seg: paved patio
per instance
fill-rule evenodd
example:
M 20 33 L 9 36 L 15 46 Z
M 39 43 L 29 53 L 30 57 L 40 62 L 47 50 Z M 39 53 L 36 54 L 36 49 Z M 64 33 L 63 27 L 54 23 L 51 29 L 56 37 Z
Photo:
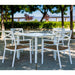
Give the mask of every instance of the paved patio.
M 75 70 L 75 40 L 71 40 L 71 44 L 70 45 L 71 49 L 71 53 L 73 62 L 72 66 L 69 61 L 69 59 L 68 52 L 66 52 L 65 56 L 62 52 L 60 55 L 61 55 L 61 59 L 62 69 L 59 68 L 58 59 L 55 61 L 53 57 L 53 52 L 45 52 L 44 55 L 44 63 L 42 66 L 41 62 L 41 58 L 40 49 L 37 50 L 39 50 L 38 53 L 38 63 L 37 66 L 34 62 L 35 62 L 34 59 L 35 59 L 34 56 L 35 57 L 33 53 L 33 57 L 33 63 L 31 65 L 29 62 L 29 51 L 24 51 L 23 53 L 21 52 L 20 60 L 18 60 L 16 59 L 15 63 L 15 67 L 13 68 L 11 67 L 12 61 L 12 55 L 13 57 L 12 53 L 11 55 L 9 51 L 6 52 L 5 62 L 3 65 L 2 62 L 3 48 L 4 50 L 3 46 L 4 48 L 4 42 L 0 40 L 0 70 L 37 70 L 35 69 L 40 70 Z

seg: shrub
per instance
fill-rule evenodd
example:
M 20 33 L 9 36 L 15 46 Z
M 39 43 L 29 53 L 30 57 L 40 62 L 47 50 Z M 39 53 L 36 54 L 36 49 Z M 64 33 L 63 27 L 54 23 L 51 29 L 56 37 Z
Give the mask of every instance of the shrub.
M 61 28 L 62 27 L 62 23 L 60 22 L 51 21 L 47 22 L 35 22 L 31 21 L 33 22 L 14 22 L 14 28 L 18 28 L 29 29 L 35 29 L 40 28 L 38 29 L 44 28 L 48 29 L 53 28 L 58 28 L 56 27 Z M 6 29 L 10 29 L 12 26 L 12 22 L 4 22 L 5 28 Z M 64 27 L 66 28 L 70 28 L 70 22 L 64 22 Z M 73 25 L 74 27 L 74 24 Z

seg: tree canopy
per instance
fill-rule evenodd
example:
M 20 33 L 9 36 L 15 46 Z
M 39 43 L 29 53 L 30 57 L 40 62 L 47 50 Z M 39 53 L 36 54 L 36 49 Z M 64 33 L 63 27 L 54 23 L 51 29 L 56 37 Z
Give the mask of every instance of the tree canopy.
M 68 8 L 68 5 L 55 5 L 55 9 L 53 10 L 55 14 L 56 13 L 60 13 L 61 12 L 62 25 L 62 29 L 64 26 L 64 15 L 67 15 L 66 11 L 68 10 L 67 6 Z

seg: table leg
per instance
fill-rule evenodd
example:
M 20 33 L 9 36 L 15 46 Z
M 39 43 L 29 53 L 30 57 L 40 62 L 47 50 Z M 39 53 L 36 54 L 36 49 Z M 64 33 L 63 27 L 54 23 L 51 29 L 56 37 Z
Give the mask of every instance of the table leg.
M 20 59 L 20 51 L 17 51 L 17 59 Z M 19 36 L 17 36 L 17 46 L 19 43 Z
M 37 65 L 37 37 L 35 37 L 35 62 Z
M 33 36 L 32 38 L 32 55 L 33 53 Z
M 17 46 L 19 43 L 19 36 L 17 36 Z

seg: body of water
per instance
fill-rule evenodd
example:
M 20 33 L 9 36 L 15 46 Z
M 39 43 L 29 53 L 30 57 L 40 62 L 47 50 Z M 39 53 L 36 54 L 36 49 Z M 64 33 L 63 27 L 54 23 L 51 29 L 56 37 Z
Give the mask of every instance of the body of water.
M 36 20 L 40 21 L 42 17 L 33 17 L 32 21 Z M 49 21 L 56 21 L 56 18 L 49 18 Z M 27 21 L 24 19 L 20 19 L 19 21 L 22 22 L 23 21 Z M 75 21 L 75 16 L 73 16 L 73 21 Z M 61 18 L 58 18 L 58 21 L 61 21 Z M 70 21 L 70 18 L 67 18 L 67 21 Z M 14 21 L 18 21 L 18 20 L 19 19 L 14 19 Z M 44 20 L 45 22 L 45 19 Z M 65 19 L 64 20 L 65 22 Z

